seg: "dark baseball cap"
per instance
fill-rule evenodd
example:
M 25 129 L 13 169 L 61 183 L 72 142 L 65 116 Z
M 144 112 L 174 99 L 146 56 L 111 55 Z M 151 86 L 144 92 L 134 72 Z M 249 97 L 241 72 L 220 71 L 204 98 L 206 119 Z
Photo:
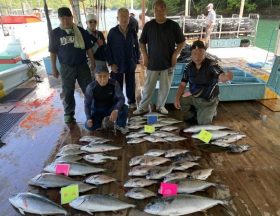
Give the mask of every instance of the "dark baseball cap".
M 97 65 L 95 69 L 95 73 L 98 74 L 102 72 L 109 73 L 109 71 L 107 65 L 103 64 L 101 65 Z
M 195 40 L 197 41 L 194 41 L 191 47 L 191 50 L 198 48 L 201 48 L 206 50 L 206 47 L 203 41 L 199 40 Z
M 70 9 L 67 7 L 62 7 L 58 9 L 58 17 L 64 17 L 64 16 L 68 17 L 72 17 L 72 13 Z

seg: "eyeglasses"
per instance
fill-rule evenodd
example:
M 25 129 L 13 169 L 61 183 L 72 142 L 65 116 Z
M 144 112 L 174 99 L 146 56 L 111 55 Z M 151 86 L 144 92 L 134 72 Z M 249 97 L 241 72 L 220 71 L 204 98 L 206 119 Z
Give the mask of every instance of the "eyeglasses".
M 91 20 L 87 22 L 91 23 L 89 24 L 96 23 L 98 22 L 95 20 Z

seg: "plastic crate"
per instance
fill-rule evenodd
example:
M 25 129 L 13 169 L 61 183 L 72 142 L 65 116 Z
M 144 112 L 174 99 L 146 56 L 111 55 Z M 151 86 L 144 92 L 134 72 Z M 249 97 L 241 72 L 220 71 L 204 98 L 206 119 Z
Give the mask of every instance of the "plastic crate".
M 52 75 L 51 60 L 50 56 L 46 57 L 44 57 L 43 60 L 44 64 L 47 74 Z M 60 70 L 60 64 L 57 58 L 56 65 L 59 72 Z

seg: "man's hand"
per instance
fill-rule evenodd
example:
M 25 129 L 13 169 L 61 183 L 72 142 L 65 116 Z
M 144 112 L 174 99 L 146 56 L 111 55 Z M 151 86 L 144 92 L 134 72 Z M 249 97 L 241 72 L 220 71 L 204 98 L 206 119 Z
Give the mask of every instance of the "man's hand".
M 117 73 L 118 71 L 118 66 L 116 64 L 112 64 L 111 67 L 112 72 Z
M 94 120 L 90 119 L 88 120 L 87 121 L 87 125 L 89 128 L 93 127 L 93 121 Z
M 59 77 L 59 73 L 56 67 L 54 69 L 53 67 L 52 73 L 54 77 L 58 79 Z
M 175 100 L 174 105 L 176 109 L 180 109 L 181 107 L 180 103 L 180 99 L 176 97 Z
M 118 110 L 113 110 L 111 114 L 109 119 L 111 119 L 109 120 L 113 122 L 117 120 L 118 114 Z

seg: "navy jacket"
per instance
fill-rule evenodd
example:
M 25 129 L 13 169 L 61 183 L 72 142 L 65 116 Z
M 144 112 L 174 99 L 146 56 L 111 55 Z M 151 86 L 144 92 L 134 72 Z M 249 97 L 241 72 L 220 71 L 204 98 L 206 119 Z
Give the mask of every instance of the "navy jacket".
M 140 54 L 138 40 L 135 30 L 130 27 L 128 27 L 128 32 L 127 30 L 126 38 L 123 34 L 119 29 L 119 24 L 111 29 L 110 30 L 108 34 L 106 51 L 107 61 L 109 65 L 116 64 L 118 67 L 118 72 L 125 73 L 126 70 L 130 70 L 128 69 L 134 67 L 138 63 L 140 56 Z

